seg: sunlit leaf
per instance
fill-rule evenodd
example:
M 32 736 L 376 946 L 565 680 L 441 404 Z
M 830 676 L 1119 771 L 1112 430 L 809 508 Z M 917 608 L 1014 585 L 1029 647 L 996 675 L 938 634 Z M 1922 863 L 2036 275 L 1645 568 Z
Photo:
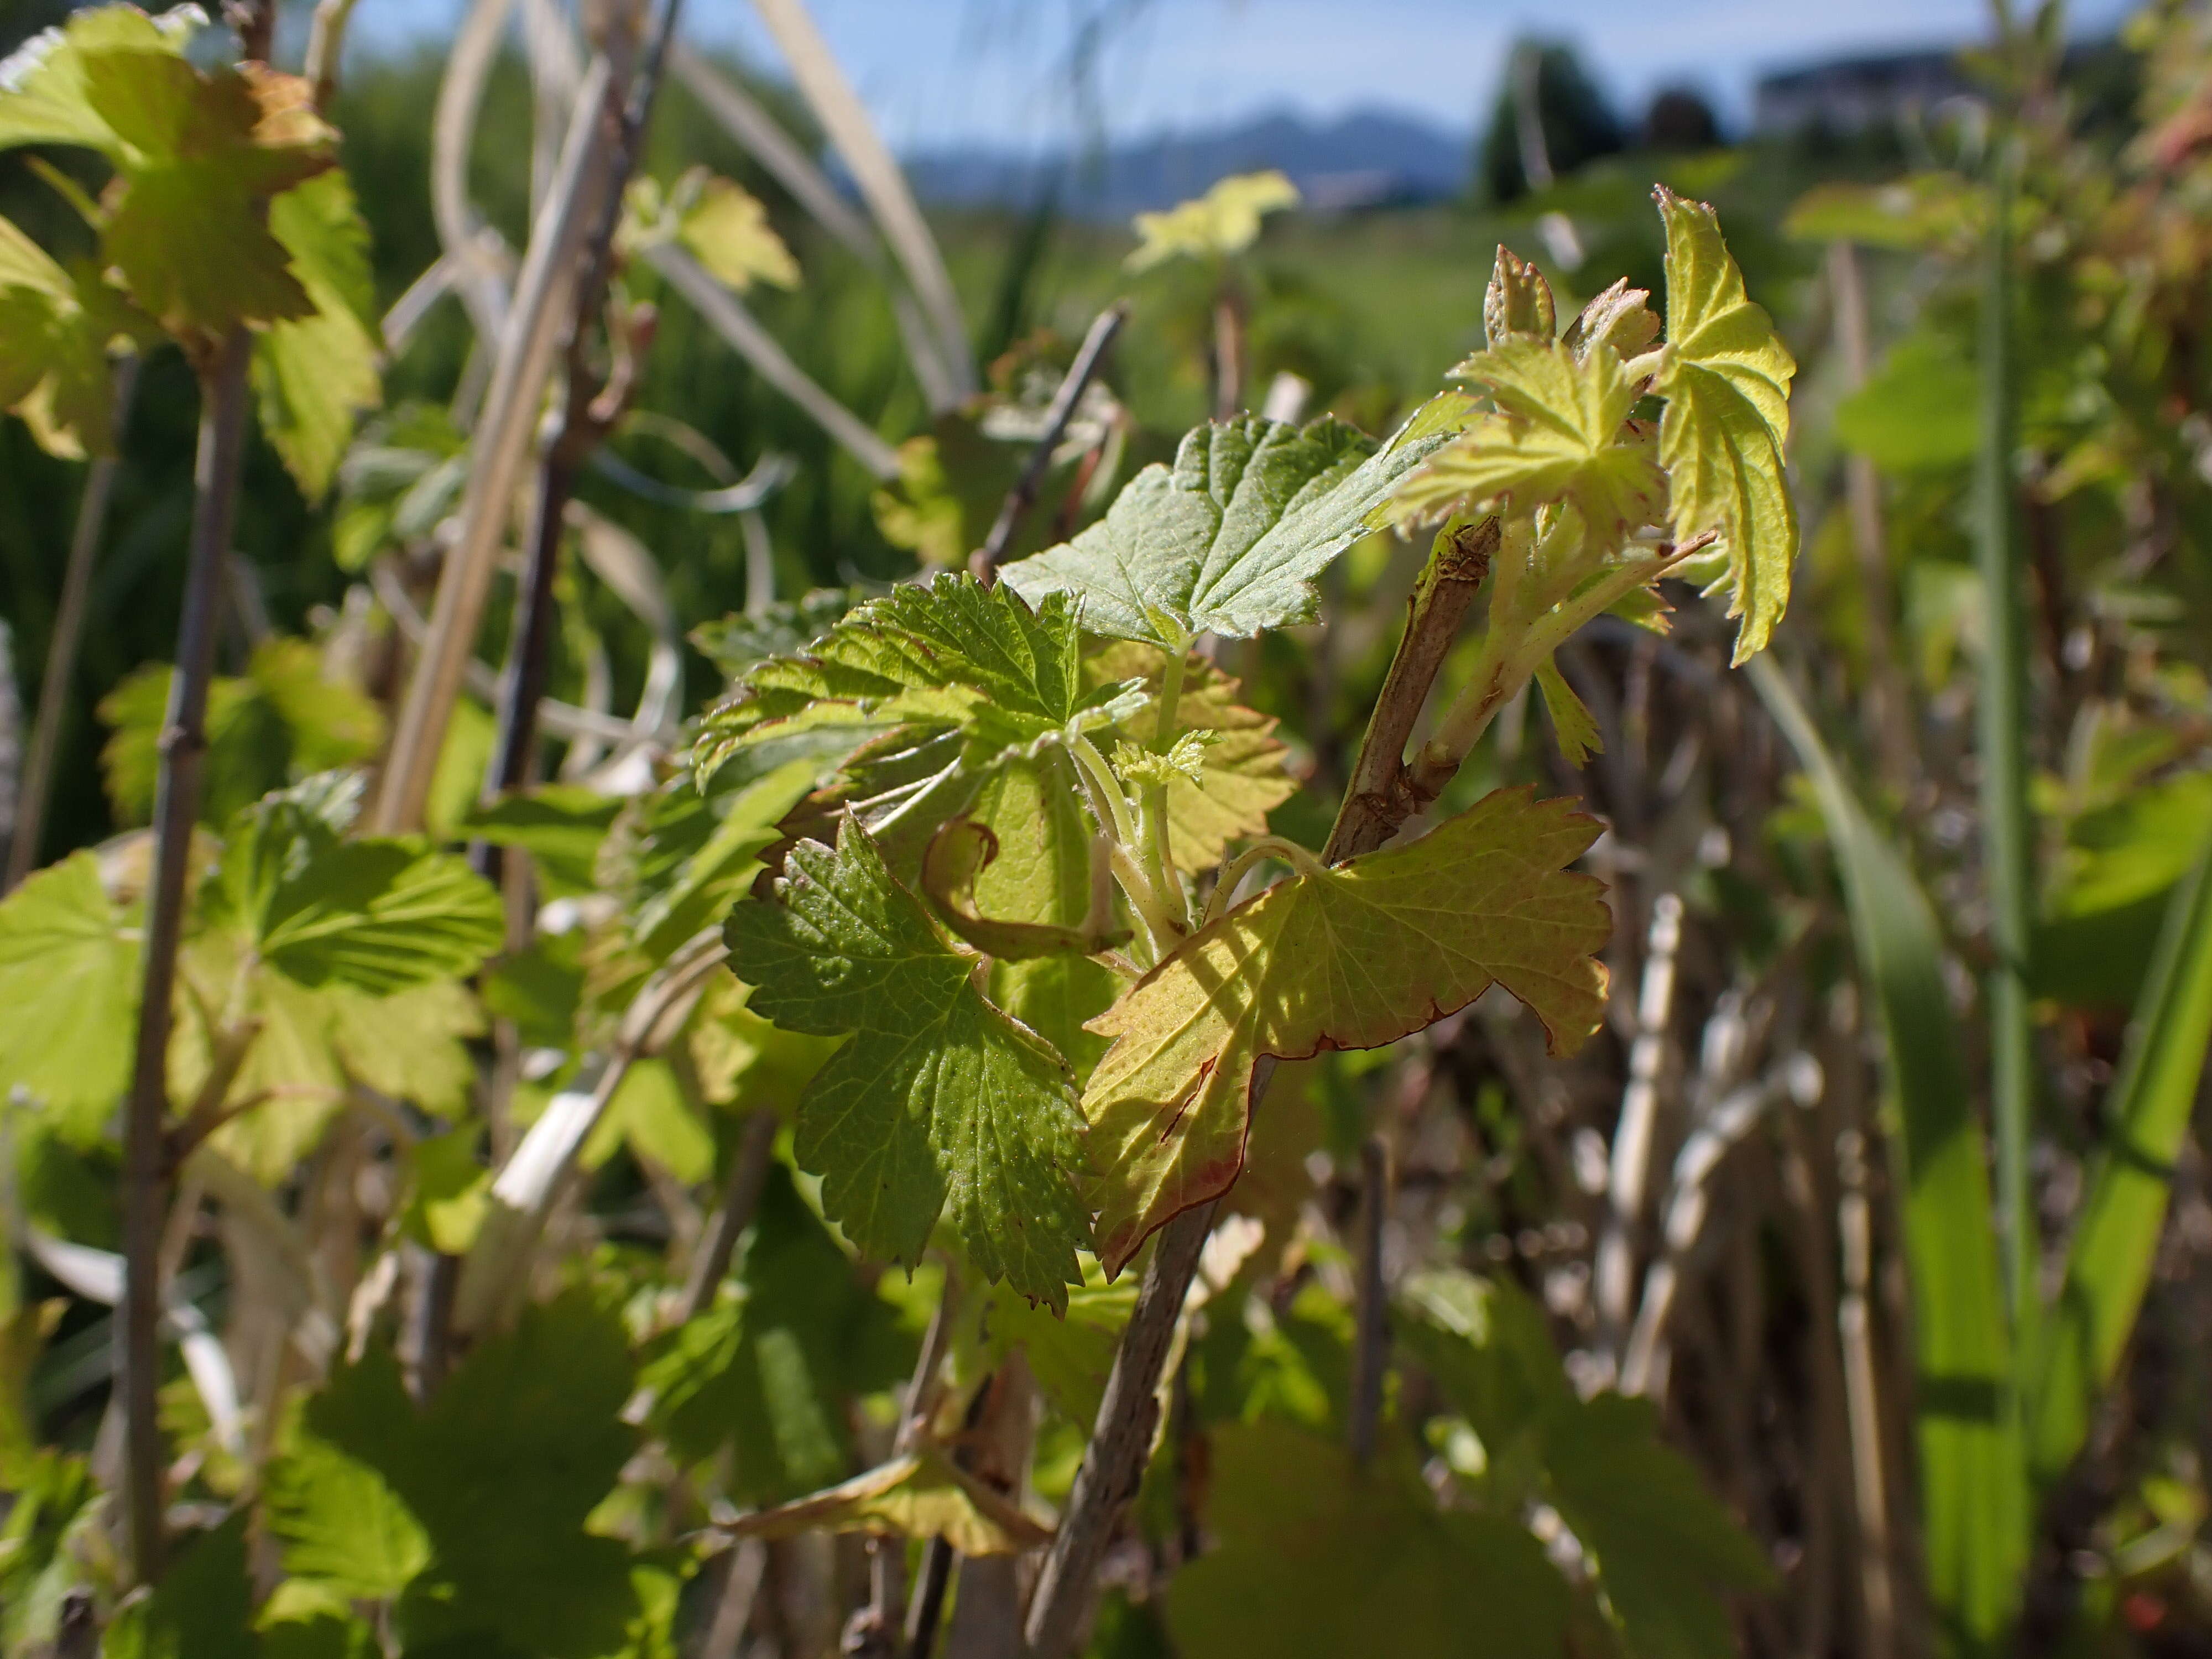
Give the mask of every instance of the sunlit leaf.
M 269 206 L 269 228 L 289 257 L 289 269 L 312 301 L 313 315 L 277 323 L 255 336 L 251 374 L 261 426 L 311 504 L 326 495 L 362 414 L 382 400 L 368 231 L 346 175 L 333 168 L 276 197 Z
M 1763 309 L 1747 299 L 1740 270 L 1726 247 L 1711 207 L 1677 197 L 1662 186 L 1656 191 L 1667 233 L 1667 343 L 1653 389 L 1667 398 L 1659 434 L 1660 456 L 1668 472 L 1673 528 L 1679 542 L 1707 530 L 1718 532 L 1729 563 L 1731 617 L 1742 617 L 1733 660 L 1740 664 L 1761 649 L 1787 604 L 1798 538 L 1795 506 L 1786 481 L 1783 448 L 1789 429 L 1789 392 L 1796 367 Z
M 96 1138 L 119 1106 L 130 1078 L 139 995 L 139 945 L 123 914 L 104 889 L 96 855 L 82 851 L 30 877 L 0 904 L 0 1097 L 21 1093 L 43 1108 L 65 1138 L 80 1143 Z
M 818 1036 L 854 1035 L 809 1085 L 799 1103 L 795 1152 L 801 1166 L 822 1175 L 823 1209 L 865 1252 L 914 1266 L 944 1211 L 970 1259 L 988 1279 L 1004 1277 L 1024 1294 L 1062 1307 L 1090 1227 L 1076 1189 L 1081 1121 L 1066 1065 L 1048 1045 L 989 1003 L 977 983 L 980 961 L 946 943 L 915 898 L 894 879 L 866 832 L 849 817 L 840 827 L 836 848 L 804 842 L 791 852 L 775 903 L 738 905 L 725 930 L 732 969 L 756 988 L 752 1008 L 789 1030 Z
M 1243 1159 L 1253 1069 L 1261 1055 L 1299 1059 L 1326 1048 L 1374 1048 L 1419 1030 L 1501 983 L 1540 1014 L 1555 1050 L 1571 1052 L 1595 1030 L 1604 1002 L 1605 970 L 1590 957 L 1609 937 L 1610 918 L 1593 879 L 1562 872 L 1595 838 L 1598 825 L 1562 801 L 1537 802 L 1526 789 L 1499 791 L 1410 845 L 1370 854 L 1320 876 L 1295 877 L 1192 935 L 1092 1027 L 1116 1040 L 1084 1091 L 1102 1261 L 1117 1273 L 1147 1235 L 1180 1212 L 1215 1196 L 1232 1183 Z
M 1296 185 L 1280 171 L 1270 170 L 1223 178 L 1200 196 L 1164 212 L 1139 213 L 1133 222 L 1141 244 L 1125 260 L 1125 269 L 1137 272 L 1176 257 L 1223 258 L 1242 252 L 1256 240 L 1265 215 L 1297 205 L 1301 198 Z
M 1548 659 L 1536 670 L 1534 678 L 1543 699 L 1562 757 L 1573 767 L 1579 769 L 1604 747 L 1595 720 L 1586 706 L 1565 680 L 1553 659 Z
M 1313 617 L 1316 600 L 1311 580 L 1372 527 L 1371 516 L 1404 475 L 1433 453 L 1448 434 L 1418 415 L 1390 442 L 1381 446 L 1333 416 L 1296 428 L 1249 416 L 1196 428 L 1183 438 L 1173 466 L 1147 466 L 1121 491 L 1104 517 L 1068 543 L 1003 568 L 1000 581 L 1035 603 L 1063 592 L 1080 602 L 1082 627 L 1092 632 L 1183 650 L 1200 631 L 1243 637 Z

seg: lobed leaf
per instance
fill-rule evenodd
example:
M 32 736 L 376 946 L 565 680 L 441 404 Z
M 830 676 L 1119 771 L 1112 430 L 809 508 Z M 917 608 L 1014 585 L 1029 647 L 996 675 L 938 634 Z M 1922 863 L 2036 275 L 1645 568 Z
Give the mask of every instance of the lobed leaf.
M 1293 878 L 1192 935 L 1091 1027 L 1115 1041 L 1084 1091 L 1102 1263 L 1116 1274 L 1154 1229 L 1229 1188 L 1243 1164 L 1254 1068 L 1262 1056 L 1298 1060 L 1325 1048 L 1374 1048 L 1421 1029 L 1501 983 L 1541 1018 L 1554 1051 L 1571 1052 L 1595 1029 L 1604 1004 L 1605 971 L 1592 957 L 1609 937 L 1610 918 L 1593 878 L 1563 872 L 1595 839 L 1599 826 L 1561 801 L 1536 802 L 1527 788 L 1496 792 L 1413 844 L 1370 854 L 1320 875 Z
M 29 877 L 0 904 L 0 1102 L 21 1092 L 43 1107 L 65 1137 L 80 1144 L 97 1138 L 120 1102 L 129 1080 L 139 996 L 139 949 L 135 931 L 104 886 L 96 854 L 82 852 Z
M 1718 532 L 1727 557 L 1731 594 L 1728 615 L 1742 618 L 1733 659 L 1739 665 L 1762 648 L 1787 604 L 1798 535 L 1794 504 L 1787 483 L 1783 449 L 1789 430 L 1789 392 L 1796 368 L 1764 309 L 1747 299 L 1739 268 L 1725 247 L 1713 209 L 1657 187 L 1655 191 L 1667 233 L 1667 345 L 1652 388 L 1668 399 L 1658 433 L 1660 458 L 1668 471 L 1673 530 L 1678 543 L 1706 531 Z
M 368 233 L 346 174 L 333 168 L 276 197 L 269 206 L 269 228 L 288 257 L 288 269 L 311 301 L 312 315 L 278 322 L 255 336 L 251 368 L 260 425 L 311 505 L 325 497 L 349 447 L 360 414 L 379 405 L 382 394 Z
M 1594 349 L 1580 358 L 1563 342 L 1514 337 L 1471 358 L 1453 373 L 1486 391 L 1495 407 L 1399 488 L 1393 506 L 1402 514 L 1421 517 L 1506 498 L 1522 513 L 1561 500 L 1572 503 L 1595 533 L 1614 538 L 1654 517 L 1666 493 L 1649 431 L 1628 421 L 1641 390 L 1613 349 Z
M 1079 1282 L 1074 1251 L 1090 1243 L 1088 1219 L 1076 1190 L 1081 1121 L 1066 1063 L 1041 1039 L 991 1004 L 977 984 L 981 961 L 947 945 L 915 896 L 892 877 L 869 834 L 848 815 L 833 848 L 806 841 L 791 851 L 775 904 L 740 904 L 725 927 L 732 970 L 755 988 L 751 1007 L 780 1026 L 805 1035 L 853 1036 L 811 1082 L 799 1100 L 795 1154 L 801 1166 L 823 1176 L 823 1209 L 863 1251 L 914 1267 L 944 1212 L 975 1265 L 992 1281 L 1004 1277 L 1022 1294 L 1064 1309 L 1066 1284 Z
M 1133 222 L 1141 243 L 1125 260 L 1125 269 L 1138 272 L 1176 257 L 1223 258 L 1243 251 L 1256 240 L 1265 215 L 1297 205 L 1302 198 L 1297 187 L 1283 173 L 1273 169 L 1223 178 L 1200 196 L 1164 212 L 1139 213 Z
M 1097 633 L 1180 650 L 1201 631 L 1243 637 L 1313 617 L 1316 601 L 1311 579 L 1373 527 L 1373 514 L 1402 477 L 1442 445 L 1449 433 L 1419 413 L 1389 443 L 1380 445 L 1330 416 L 1297 428 L 1249 416 L 1196 428 L 1183 438 L 1173 466 L 1149 465 L 1123 489 L 1104 517 L 1066 544 L 1003 568 L 1000 582 L 1038 605 L 1060 593 L 1080 602 L 1082 627 Z

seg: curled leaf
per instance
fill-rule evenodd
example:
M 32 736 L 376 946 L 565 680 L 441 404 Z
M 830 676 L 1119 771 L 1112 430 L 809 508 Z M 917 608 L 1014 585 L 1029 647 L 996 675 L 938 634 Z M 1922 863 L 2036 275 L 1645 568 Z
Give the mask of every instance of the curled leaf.
M 992 919 L 977 914 L 974 893 L 977 878 L 1000 856 L 1000 837 L 986 824 L 963 817 L 948 822 L 933 836 L 923 860 L 921 882 L 925 894 L 948 929 L 974 947 L 1000 960 L 1018 961 L 1057 955 L 1090 955 L 1127 939 L 1127 930 L 1107 933 L 1036 921 Z

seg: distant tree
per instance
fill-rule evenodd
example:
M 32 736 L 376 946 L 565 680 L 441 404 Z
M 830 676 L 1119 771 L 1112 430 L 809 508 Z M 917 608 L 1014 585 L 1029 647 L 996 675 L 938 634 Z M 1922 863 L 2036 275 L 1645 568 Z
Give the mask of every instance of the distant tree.
M 1564 176 L 1595 159 L 1623 150 L 1627 137 L 1624 125 L 1606 95 L 1584 70 L 1573 47 L 1559 42 L 1522 41 L 1510 56 L 1476 158 L 1476 180 L 1479 194 L 1490 202 L 1506 202 L 1527 193 L 1531 186 L 1524 162 L 1519 113 L 1522 81 L 1533 78 L 1534 106 L 1547 161 L 1553 176 Z M 1526 67 L 1533 58 L 1533 77 Z
M 1723 142 L 1719 122 L 1710 103 L 1700 93 L 1686 88 L 1667 88 L 1656 94 L 1642 122 L 1642 140 L 1647 148 L 1664 151 L 1698 151 L 1713 148 Z

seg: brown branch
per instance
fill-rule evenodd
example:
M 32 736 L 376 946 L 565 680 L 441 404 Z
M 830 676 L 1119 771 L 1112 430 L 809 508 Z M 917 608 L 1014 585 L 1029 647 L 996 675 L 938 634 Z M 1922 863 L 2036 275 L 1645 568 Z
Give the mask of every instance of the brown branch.
M 1405 752 L 1431 687 L 1489 569 L 1500 542 L 1500 521 L 1494 516 L 1454 532 L 1439 547 L 1414 585 L 1400 648 L 1390 665 L 1323 859 L 1332 863 L 1383 844 L 1407 818 L 1435 798 L 1415 788 L 1405 768 Z
M 195 501 L 175 668 L 161 738 L 155 812 L 155 867 L 148 901 L 140 1013 L 125 1133 L 123 1184 L 125 1273 L 121 1369 L 130 1568 L 133 1582 L 151 1583 L 160 1572 L 163 1538 L 162 1452 L 157 1414 L 160 1303 L 157 1264 L 170 1182 L 167 1165 L 167 1058 L 179 949 L 189 887 L 188 854 L 198 811 L 207 742 L 205 720 L 223 570 L 233 534 L 244 436 L 249 336 L 239 326 L 206 354 L 200 376 L 202 408 L 195 471 Z M 246 39 L 266 46 L 266 29 L 247 27 Z
M 1129 313 L 1127 301 L 1116 301 L 1097 316 L 1048 407 L 1046 428 L 1032 450 L 1015 484 L 1006 497 L 983 544 L 969 560 L 970 573 L 988 585 L 995 581 L 997 568 L 1006 554 L 1021 520 L 1035 500 L 1052 458 L 1086 387 L 1095 375 L 1105 353 Z

